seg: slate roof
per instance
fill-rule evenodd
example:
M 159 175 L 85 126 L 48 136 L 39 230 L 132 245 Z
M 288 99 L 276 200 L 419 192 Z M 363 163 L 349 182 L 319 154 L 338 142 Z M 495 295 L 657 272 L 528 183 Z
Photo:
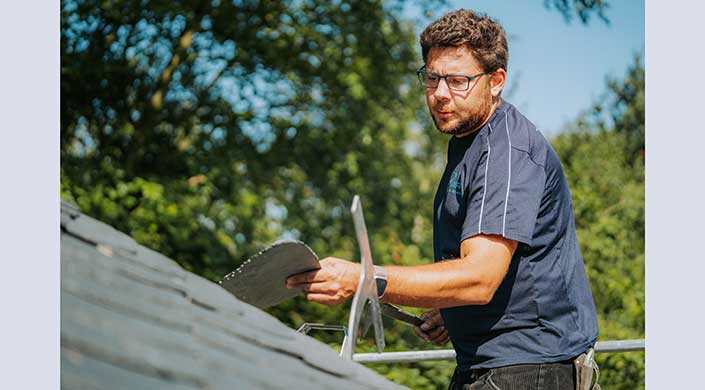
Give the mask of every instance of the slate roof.
M 136 243 L 133 239 L 105 224 L 82 214 L 75 205 L 61 202 L 61 388 L 70 389 L 373 389 L 403 389 L 362 365 L 344 359 L 326 345 L 310 337 L 297 333 L 270 315 L 237 299 L 218 285 L 185 270 L 169 258 Z

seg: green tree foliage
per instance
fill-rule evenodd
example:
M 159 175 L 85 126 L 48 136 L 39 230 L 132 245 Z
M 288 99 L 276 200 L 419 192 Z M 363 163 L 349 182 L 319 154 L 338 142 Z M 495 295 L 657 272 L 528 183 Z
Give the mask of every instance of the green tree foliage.
M 413 71 L 418 66 L 412 24 L 397 20 L 400 4 L 385 5 L 378 1 L 357 2 L 353 5 L 325 1 L 287 2 L 241 1 L 132 1 L 108 2 L 67 0 L 62 2 L 61 67 L 62 116 L 61 121 L 62 192 L 88 213 L 115 225 L 194 271 L 216 280 L 258 249 L 283 235 L 303 239 L 320 253 L 351 256 L 354 248 L 347 209 L 354 193 L 361 193 L 372 230 L 393 241 L 413 242 L 409 228 L 428 205 L 432 184 L 420 192 L 414 164 L 425 163 L 426 155 L 410 158 L 407 144 L 416 137 L 407 130 L 421 104 Z
M 555 8 L 557 10 L 562 14 L 566 22 L 570 22 L 574 16 L 578 16 L 582 23 L 587 23 L 592 15 L 595 14 L 605 23 L 609 23 L 609 20 L 604 11 L 609 8 L 609 4 L 607 1 L 599 0 L 544 0 L 544 6 L 549 9 Z
M 140 242 L 178 261 L 183 267 L 215 281 L 270 243 L 281 237 L 297 238 L 309 244 L 319 255 L 358 259 L 349 207 L 354 193 L 362 198 L 376 264 L 423 264 L 432 260 L 432 199 L 444 164 L 447 138 L 433 131 L 414 71 L 421 63 L 413 22 L 400 19 L 403 1 L 264 1 L 62 0 L 61 9 L 61 195 L 87 213 L 127 233 Z M 637 67 L 626 81 L 610 83 L 610 100 L 575 126 L 580 128 L 553 141 L 563 160 L 573 191 L 580 238 L 599 310 L 603 339 L 643 336 L 643 68 Z M 415 389 L 445 389 L 454 366 L 450 361 L 371 366 L 391 379 Z M 297 298 L 268 310 L 293 328 L 306 321 L 345 324 L 350 304 L 328 308 Z M 643 356 L 612 355 L 602 364 L 605 377 L 619 389 L 643 380 Z M 387 351 L 430 349 L 406 325 L 385 320 Z M 576 1 L 566 8 L 557 0 L 548 4 L 566 16 L 603 12 L 602 2 Z M 315 330 L 311 335 L 339 349 L 342 334 Z M 443 1 L 417 3 L 429 16 Z M 359 351 L 374 351 L 372 339 L 359 343 Z

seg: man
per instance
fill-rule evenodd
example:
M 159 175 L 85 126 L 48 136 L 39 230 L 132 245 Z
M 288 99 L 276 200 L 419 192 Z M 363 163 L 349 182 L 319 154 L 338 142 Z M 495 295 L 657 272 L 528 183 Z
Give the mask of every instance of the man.
M 434 264 L 418 266 L 394 266 L 376 267 L 381 277 L 386 273 L 387 284 L 380 296 L 383 302 L 436 309 L 424 314 L 425 323 L 415 331 L 425 339 L 440 345 L 450 339 L 457 354 L 457 366 L 450 385 L 451 389 L 479 388 L 506 389 L 575 389 L 573 359 L 594 345 L 598 333 L 595 309 L 576 236 L 570 193 L 557 155 L 535 126 L 514 107 L 500 97 L 507 75 L 508 48 L 504 31 L 495 20 L 468 10 L 457 10 L 427 26 L 420 39 L 425 65 L 418 71 L 431 115 L 438 130 L 450 135 L 446 168 L 437 191 L 434 204 Z M 355 293 L 360 271 L 359 264 L 336 258 L 322 259 L 320 270 L 291 276 L 286 282 L 289 288 L 302 288 L 309 300 L 329 305 L 342 303 Z

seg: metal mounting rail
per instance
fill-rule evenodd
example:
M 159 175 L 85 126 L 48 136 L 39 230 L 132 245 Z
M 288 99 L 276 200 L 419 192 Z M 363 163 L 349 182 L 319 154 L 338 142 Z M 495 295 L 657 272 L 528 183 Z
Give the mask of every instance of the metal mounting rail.
M 443 350 L 410 351 L 400 352 L 370 353 L 364 353 L 354 354 L 353 361 L 360 363 L 384 363 L 407 362 L 438 360 L 454 360 L 456 356 L 455 351 L 451 349 Z M 595 346 L 595 352 L 617 352 L 640 351 L 645 350 L 645 339 L 634 339 L 631 340 L 598 341 Z

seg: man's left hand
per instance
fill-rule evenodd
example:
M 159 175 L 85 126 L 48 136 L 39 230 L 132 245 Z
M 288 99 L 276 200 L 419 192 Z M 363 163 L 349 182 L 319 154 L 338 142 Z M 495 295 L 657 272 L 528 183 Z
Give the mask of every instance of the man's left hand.
M 445 328 L 443 319 L 438 309 L 433 309 L 422 314 L 421 317 L 425 322 L 419 326 L 414 326 L 413 329 L 416 334 L 421 338 L 427 341 L 429 341 L 438 346 L 446 344 L 450 339 L 446 328 Z
M 353 295 L 357 287 L 360 273 L 360 264 L 337 258 L 329 257 L 320 261 L 321 268 L 317 270 L 293 275 L 289 276 L 286 281 L 286 287 L 291 289 L 298 288 L 302 289 L 307 299 L 310 301 L 330 306 L 340 304 L 344 302 Z

